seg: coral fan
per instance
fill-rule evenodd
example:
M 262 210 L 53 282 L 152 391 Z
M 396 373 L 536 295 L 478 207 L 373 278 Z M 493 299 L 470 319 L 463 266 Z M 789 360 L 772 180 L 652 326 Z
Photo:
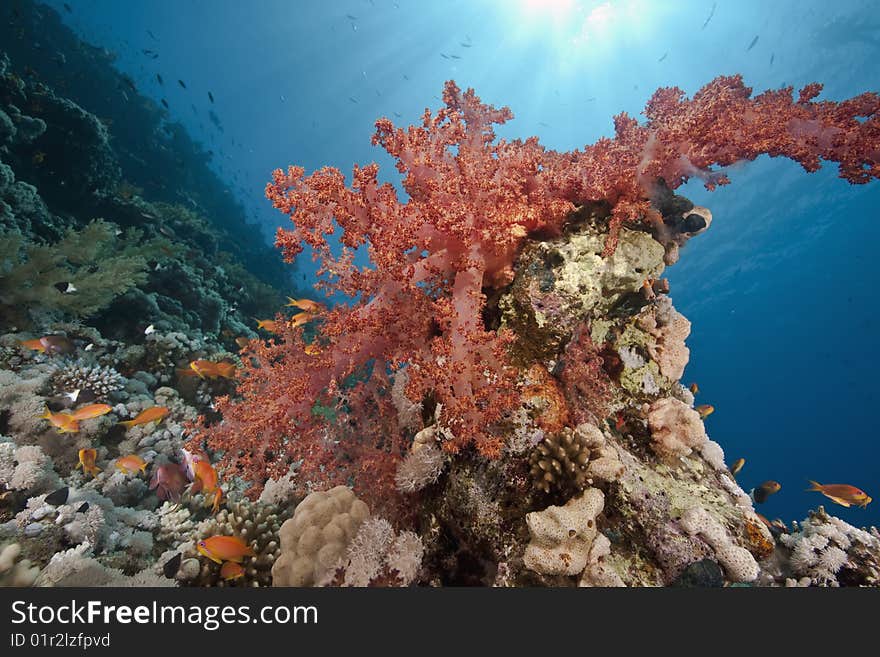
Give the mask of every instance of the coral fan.
M 302 327 L 284 327 L 275 341 L 250 347 L 239 389 L 240 401 L 225 397 L 217 404 L 225 419 L 202 434 L 210 448 L 225 451 L 224 461 L 259 486 L 269 476 L 283 475 L 298 460 L 311 475 L 302 479 L 325 487 L 352 478 L 356 489 L 362 491 L 368 476 L 379 490 L 392 490 L 395 467 L 405 450 L 396 407 L 388 402 L 391 376 L 406 371 L 405 397 L 413 404 L 430 404 L 441 410 L 438 419 L 446 429 L 441 447 L 452 454 L 473 444 L 483 456 L 498 457 L 504 440 L 498 426 L 518 404 L 517 373 L 508 355 L 514 334 L 506 328 L 495 329 L 490 298 L 513 280 L 513 264 L 526 238 L 559 236 L 578 205 L 608 203 L 603 258 L 615 252 L 622 224 L 659 234 L 675 246 L 708 225 L 709 217 L 688 224 L 699 212 L 682 216 L 683 227 L 659 229 L 668 218 L 649 201 L 696 175 L 711 189 L 728 180 L 714 168 L 766 154 L 789 157 L 813 172 L 822 159 L 840 162 L 841 176 L 856 184 L 880 177 L 877 149 L 879 95 L 867 93 L 841 103 L 813 101 L 822 87 L 810 84 L 794 101 L 791 87 L 753 97 L 739 76 L 716 78 L 687 101 L 678 88 L 659 89 L 647 104 L 645 126 L 623 113 L 615 118 L 616 136 L 567 154 L 545 150 L 536 140 L 497 140 L 491 126 L 509 121 L 512 112 L 482 103 L 472 90 L 462 91 L 451 81 L 444 86 L 443 107 L 434 116 L 426 109 L 420 126 L 396 129 L 388 119 L 377 120 L 373 141 L 393 157 L 409 198 L 403 203 L 392 185 L 378 183 L 378 165 L 355 167 L 350 188 L 339 170 L 325 167 L 308 176 L 300 166 L 276 171 L 265 192 L 276 208 L 291 217 L 293 229 L 278 229 L 276 244 L 290 261 L 308 244 L 321 262 L 322 288 L 354 299 L 321 315 L 316 344 L 307 346 Z M 597 353 L 585 373 L 566 387 L 580 392 L 592 381 L 596 403 L 577 410 L 575 421 L 600 419 L 607 401 Z M 674 377 L 685 354 L 664 353 L 662 366 Z M 687 332 L 684 322 L 671 326 L 669 343 L 677 343 Z M 370 258 L 369 266 L 357 267 L 354 253 L 363 246 Z M 349 412 L 360 420 L 355 433 L 344 418 Z M 579 348 L 590 351 L 585 331 Z

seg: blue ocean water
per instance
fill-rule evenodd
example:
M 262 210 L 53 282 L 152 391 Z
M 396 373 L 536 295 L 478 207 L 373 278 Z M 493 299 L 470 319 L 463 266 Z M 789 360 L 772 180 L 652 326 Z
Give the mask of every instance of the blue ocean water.
M 352 0 L 333 2 L 162 0 L 143 2 L 88 0 L 48 1 L 85 40 L 116 52 L 118 68 L 132 76 L 141 92 L 168 103 L 171 115 L 217 152 L 214 165 L 270 237 L 284 220 L 262 196 L 272 169 L 298 163 L 309 170 L 329 164 L 349 173 L 354 162 L 379 161 L 388 180 L 395 180 L 389 159 L 369 144 L 373 121 L 383 114 L 398 123 L 415 122 L 426 107 L 437 108 L 443 81 L 454 78 L 461 87 L 473 86 L 484 101 L 512 107 L 516 119 L 499 130 L 504 137 L 538 136 L 547 147 L 568 150 L 612 133 L 611 116 L 623 110 L 637 115 L 656 87 L 677 85 L 690 94 L 717 75 L 740 73 L 755 91 L 816 81 L 826 84 L 822 98 L 837 100 L 880 87 L 875 65 L 880 49 L 880 22 L 873 2 L 658 1 L 496 0 L 425 2 L 418 0 Z M 758 510 L 770 518 L 799 519 L 821 502 L 854 525 L 880 524 L 880 500 L 863 509 L 845 509 L 806 489 L 808 480 L 856 485 L 876 497 L 880 492 L 880 444 L 873 416 L 878 405 L 875 346 L 878 321 L 874 260 L 880 232 L 880 185 L 852 186 L 838 178 L 834 165 L 808 176 L 794 163 L 765 157 L 729 171 L 733 184 L 710 194 L 694 182 L 679 191 L 714 211 L 713 228 L 688 244 L 679 263 L 667 271 L 675 304 L 693 323 L 685 381 L 700 384 L 699 401 L 717 408 L 706 424 L 712 438 L 723 445 L 729 462 L 741 456 L 748 460 L 739 478 L 746 490 L 770 478 L 783 488 Z

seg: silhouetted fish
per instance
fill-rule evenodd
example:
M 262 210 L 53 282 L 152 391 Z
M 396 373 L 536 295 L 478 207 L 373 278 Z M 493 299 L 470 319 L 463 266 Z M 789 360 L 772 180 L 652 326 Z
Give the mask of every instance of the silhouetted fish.
M 771 53 L 770 64 L 768 65 L 772 66 L 773 63 L 775 58 L 775 53 Z
M 57 506 L 65 504 L 69 496 L 69 487 L 63 487 L 51 493 L 45 497 L 45 503 Z
M 186 89 L 187 88 L 185 82 L 179 79 L 178 78 L 178 82 L 180 86 L 184 89 Z
M 161 102 L 162 104 L 166 109 L 170 107 L 165 99 L 161 99 Z
M 758 42 L 759 36 L 760 35 L 756 35 L 751 42 L 746 51 L 747 52 L 751 50 L 756 44 Z
M 78 513 L 82 513 L 86 512 L 89 508 L 89 503 L 87 502 L 82 502 L 84 503 L 80 505 L 77 510 Z
M 72 10 L 69 4 L 65 3 L 63 3 L 64 8 L 70 13 L 72 13 Z
M 701 29 L 705 29 L 705 28 L 709 23 L 713 16 L 717 5 L 717 3 L 713 3 L 710 13 L 703 25 Z
M 668 51 L 664 53 L 662 57 L 658 59 L 658 63 L 663 61 L 667 58 L 668 54 Z
M 163 79 L 161 75 L 157 73 L 156 76 L 157 80 L 160 85 L 163 85 L 164 83 Z
M 209 99 L 212 104 L 214 103 L 214 99 L 213 95 L 211 91 L 208 91 L 208 95 Z

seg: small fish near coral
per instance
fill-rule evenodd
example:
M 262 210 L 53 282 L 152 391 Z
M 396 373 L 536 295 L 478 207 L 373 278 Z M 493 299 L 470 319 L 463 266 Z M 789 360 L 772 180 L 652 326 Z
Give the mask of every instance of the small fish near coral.
M 872 497 L 860 489 L 850 485 L 842 484 L 823 484 L 810 480 L 811 487 L 806 490 L 811 491 L 819 492 L 833 501 L 837 504 L 846 507 L 854 506 L 865 508 L 872 501 Z
M 97 450 L 92 448 L 79 449 L 78 456 L 79 461 L 77 467 L 81 467 L 84 473 L 88 473 L 94 477 L 101 472 L 100 468 L 96 466 Z
M 153 422 L 159 423 L 168 415 L 170 411 L 167 407 L 161 406 L 154 406 L 142 411 L 133 419 L 119 422 L 119 424 L 128 428 Z
M 772 495 L 776 493 L 781 489 L 781 485 L 775 481 L 769 480 L 764 482 L 759 486 L 751 490 L 749 495 L 754 503 L 763 504 Z
M 715 409 L 713 405 L 703 404 L 705 405 L 700 405 L 694 408 L 703 420 L 704 419 L 713 413 L 714 413 Z
M 125 474 L 133 474 L 139 471 L 145 475 L 147 464 L 143 458 L 136 454 L 130 454 L 125 456 L 117 458 L 115 464 L 116 469 Z
M 256 555 L 252 548 L 244 542 L 241 538 L 234 536 L 214 536 L 201 540 L 197 544 L 197 549 L 199 553 L 217 563 L 220 564 L 226 561 L 231 561 L 237 563 L 241 563 L 245 557 L 255 557 Z

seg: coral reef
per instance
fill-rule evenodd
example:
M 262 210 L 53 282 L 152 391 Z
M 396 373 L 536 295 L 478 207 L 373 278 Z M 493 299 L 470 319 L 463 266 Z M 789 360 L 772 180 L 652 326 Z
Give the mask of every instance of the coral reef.
M 880 177 L 875 145 L 880 97 L 869 93 L 841 102 L 817 101 L 818 85 L 753 95 L 738 76 L 716 78 L 688 100 L 675 88 L 658 90 L 647 104 L 645 125 L 624 114 L 615 117 L 615 135 L 568 154 L 547 150 L 536 140 L 498 140 L 493 129 L 513 116 L 448 81 L 440 110 L 405 130 L 381 118 L 372 139 L 394 159 L 407 197 L 381 181 L 377 164 L 355 167 L 351 184 L 334 168 L 277 170 L 265 191 L 268 198 L 293 224 L 277 233 L 276 244 L 289 262 L 310 246 L 320 263 L 320 290 L 349 302 L 326 305 L 300 294 L 287 305 L 302 311 L 289 318 L 272 283 L 286 284 L 250 230 L 206 166 L 208 159 L 149 98 L 111 115 L 135 117 L 155 133 L 137 140 L 91 110 L 92 78 L 68 99 L 44 65 L 45 83 L 13 68 L 23 52 L 0 56 L 0 314 L 0 583 L 48 586 L 276 586 L 543 585 L 566 586 L 879 585 L 880 540 L 876 530 L 858 530 L 820 510 L 788 531 L 768 528 L 727 468 L 722 447 L 710 440 L 692 394 L 679 383 L 689 359 L 690 322 L 674 308 L 663 272 L 680 258 L 687 242 L 712 227 L 712 213 L 674 192 L 691 177 L 712 188 L 728 181 L 718 168 L 765 154 L 788 156 L 812 172 L 822 160 L 838 162 L 842 178 L 858 184 Z M 93 79 L 137 89 L 86 48 L 71 57 L 70 67 L 96 70 Z M 205 544 L 235 545 L 244 561 L 230 577 Z M 61 31 L 55 13 L 21 2 L 29 23 Z M 71 426 L 63 419 L 97 401 L 100 414 Z M 176 150 L 194 161 L 185 167 L 166 154 Z M 254 317 L 271 336 L 257 340 Z M 158 412 L 150 422 L 136 419 L 151 408 Z M 369 265 L 354 256 L 365 247 Z

